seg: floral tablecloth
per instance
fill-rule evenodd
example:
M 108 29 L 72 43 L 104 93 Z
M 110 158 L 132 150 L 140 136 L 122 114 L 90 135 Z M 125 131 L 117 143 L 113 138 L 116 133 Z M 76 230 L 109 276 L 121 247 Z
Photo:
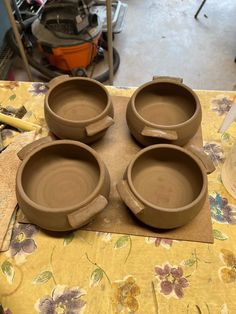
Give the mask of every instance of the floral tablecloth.
M 89 232 L 80 230 L 62 235 L 56 235 L 44 232 L 31 224 L 15 224 L 9 251 L 0 254 L 0 301 L 6 313 L 23 314 L 39 313 L 43 314 L 108 313 L 160 313 L 197 313 L 216 314 L 236 313 L 236 215 L 236 202 L 227 192 L 221 182 L 221 168 L 229 149 L 236 137 L 236 126 L 232 125 L 224 135 L 217 133 L 220 124 L 236 98 L 236 92 L 197 91 L 203 110 L 203 119 L 202 126 L 205 151 L 210 155 L 216 166 L 216 171 L 208 177 L 209 183 L 210 204 L 215 244 L 208 244 L 169 240 L 162 238 L 152 238 L 104 233 Z M 19 107 L 24 105 L 28 112 L 25 119 L 40 124 L 45 124 L 43 117 L 43 101 L 46 90 L 44 83 L 0 82 L 0 105 L 6 107 Z M 109 87 L 111 95 L 131 95 L 134 89 Z M 3 141 L 13 141 L 16 133 L 6 128 L 2 132 Z

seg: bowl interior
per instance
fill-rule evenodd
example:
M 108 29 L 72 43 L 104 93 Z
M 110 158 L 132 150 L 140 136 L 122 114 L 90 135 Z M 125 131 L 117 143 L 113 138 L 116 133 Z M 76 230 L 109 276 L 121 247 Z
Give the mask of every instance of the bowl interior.
M 95 157 L 85 149 L 78 146 L 67 144 L 61 144 L 46 147 L 32 155 L 24 167 L 22 175 L 22 186 L 24 191 L 29 198 L 36 203 L 51 208 L 62 208 L 77 205 L 90 196 L 98 184 L 100 175 L 100 167 Z
M 52 111 L 57 115 L 67 120 L 76 121 L 81 121 L 88 120 L 94 118 L 102 113 L 105 109 L 108 103 L 108 97 L 105 91 L 99 85 L 95 83 L 90 81 L 76 80 L 70 80 L 62 83 L 53 88 L 49 95 L 48 100 L 48 104 Z
M 192 93 L 185 88 L 181 86 L 170 83 L 162 82 L 156 84 L 152 84 L 145 87 L 136 95 L 135 102 L 135 108 L 142 118 L 152 123 L 159 125 L 167 125 L 165 126 L 176 125 L 182 123 L 190 119 L 194 115 L 197 106 L 196 101 Z
M 145 201 L 153 205 L 165 208 L 173 209 L 185 206 L 194 201 L 200 193 L 203 185 L 203 176 L 200 168 L 196 162 L 188 155 L 181 151 L 169 148 L 159 148 L 147 151 L 138 157 L 138 158 L 134 163 L 131 172 L 131 178 L 134 188 Z

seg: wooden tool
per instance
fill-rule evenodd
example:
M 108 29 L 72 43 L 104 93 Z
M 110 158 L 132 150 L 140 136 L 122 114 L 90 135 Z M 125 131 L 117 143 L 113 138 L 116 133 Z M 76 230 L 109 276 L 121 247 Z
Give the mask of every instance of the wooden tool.
M 30 122 L 24 121 L 24 120 L 0 113 L 0 122 L 4 123 L 16 128 L 26 131 L 40 130 L 41 128 L 42 127 L 38 125 Z

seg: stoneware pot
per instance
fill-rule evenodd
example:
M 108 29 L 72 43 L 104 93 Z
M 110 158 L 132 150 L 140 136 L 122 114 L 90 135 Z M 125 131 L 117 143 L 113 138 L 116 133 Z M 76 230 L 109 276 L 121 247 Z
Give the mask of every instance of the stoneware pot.
M 48 84 L 49 89 L 45 97 L 44 108 L 45 120 L 51 132 L 61 139 L 68 139 L 80 141 L 86 143 L 91 143 L 99 139 L 104 135 L 106 131 L 114 122 L 113 118 L 114 114 L 112 102 L 108 92 L 102 84 L 94 80 L 88 78 L 72 77 L 65 75 L 53 79 Z
M 121 198 L 137 218 L 144 223 L 152 227 L 164 229 L 169 229 L 178 227 L 184 225 L 194 218 L 202 208 L 206 200 L 207 194 L 207 177 L 206 173 L 208 161 L 203 165 L 202 161 L 191 152 L 179 146 L 168 144 L 157 144 L 143 149 L 136 155 L 130 163 L 124 175 L 124 179 L 117 184 L 117 188 Z
M 29 221 L 45 229 L 55 231 L 65 231 L 78 228 L 86 224 L 90 221 L 107 206 L 110 188 L 110 179 L 109 174 L 103 162 L 95 151 L 88 146 L 82 143 L 70 140 L 49 141 L 45 138 L 30 144 L 17 155 L 23 160 L 18 169 L 16 180 L 16 193 L 18 204 Z
M 126 116 L 127 123 L 131 133 L 138 142 L 145 146 L 164 142 L 182 146 L 188 142 L 196 133 L 201 123 L 202 115 L 199 99 L 193 90 L 183 84 L 181 78 L 161 77 L 154 77 L 152 81 L 145 84 L 138 88 L 131 97 L 127 107 Z

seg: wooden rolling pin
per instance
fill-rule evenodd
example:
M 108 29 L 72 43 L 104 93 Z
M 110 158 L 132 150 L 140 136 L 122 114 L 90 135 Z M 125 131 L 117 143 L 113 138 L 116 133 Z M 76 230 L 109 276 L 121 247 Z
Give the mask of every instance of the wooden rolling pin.
M 0 122 L 7 124 L 18 129 L 20 129 L 26 131 L 30 131 L 37 130 L 37 131 L 41 129 L 41 126 L 38 125 L 30 122 L 28 122 L 24 120 L 0 113 Z

